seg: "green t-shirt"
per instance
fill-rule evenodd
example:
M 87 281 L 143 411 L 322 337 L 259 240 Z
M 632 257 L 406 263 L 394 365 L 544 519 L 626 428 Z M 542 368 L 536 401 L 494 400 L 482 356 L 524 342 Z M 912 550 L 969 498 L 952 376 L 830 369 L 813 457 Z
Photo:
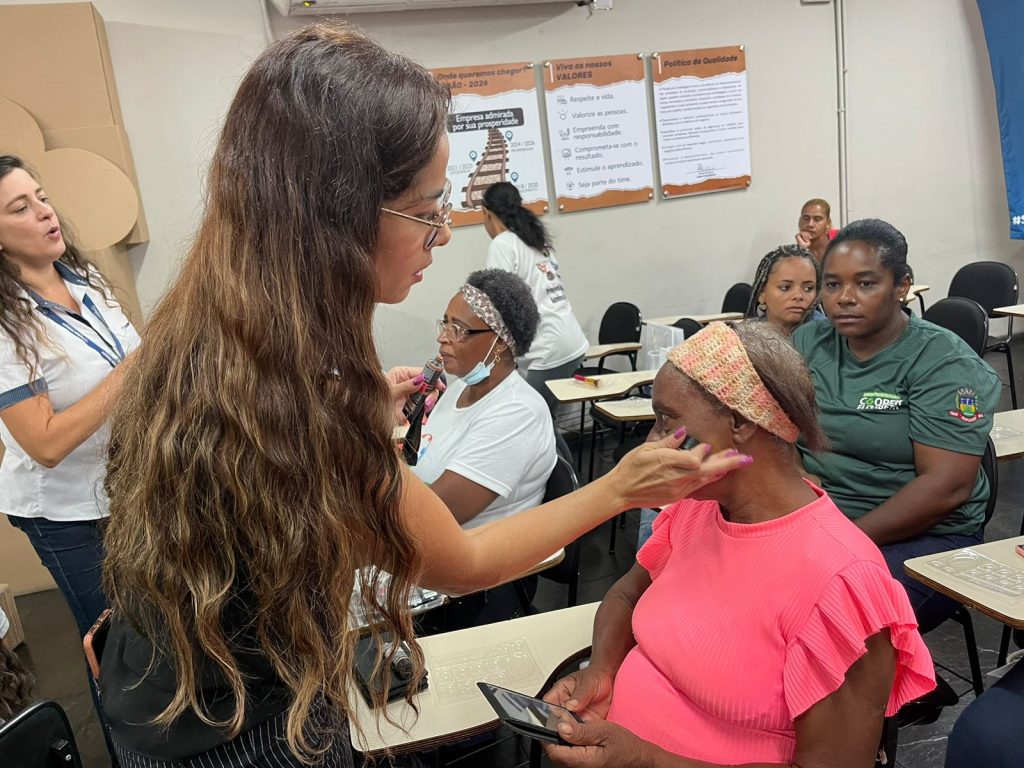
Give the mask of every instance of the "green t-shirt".
M 832 443 L 832 452 L 816 454 L 799 445 L 806 470 L 820 477 L 824 488 L 847 517 L 856 519 L 879 506 L 916 477 L 913 443 L 980 457 L 984 452 L 1002 385 L 994 371 L 954 333 L 913 316 L 898 341 L 868 360 L 861 362 L 850 353 L 846 341 L 830 323 L 810 323 L 796 329 L 792 341 L 808 363 L 814 382 L 823 428 Z M 982 524 L 990 486 L 980 469 L 971 497 L 929 533 L 974 533 Z

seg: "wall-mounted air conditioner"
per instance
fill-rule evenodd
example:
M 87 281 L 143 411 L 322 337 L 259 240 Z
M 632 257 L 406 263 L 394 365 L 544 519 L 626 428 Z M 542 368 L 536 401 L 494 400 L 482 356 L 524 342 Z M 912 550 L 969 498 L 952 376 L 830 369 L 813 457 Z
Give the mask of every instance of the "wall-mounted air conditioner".
M 504 6 L 539 3 L 560 3 L 564 5 L 577 4 L 576 0 L 272 0 L 273 4 L 282 15 L 342 14 L 387 11 L 400 11 L 479 6 Z

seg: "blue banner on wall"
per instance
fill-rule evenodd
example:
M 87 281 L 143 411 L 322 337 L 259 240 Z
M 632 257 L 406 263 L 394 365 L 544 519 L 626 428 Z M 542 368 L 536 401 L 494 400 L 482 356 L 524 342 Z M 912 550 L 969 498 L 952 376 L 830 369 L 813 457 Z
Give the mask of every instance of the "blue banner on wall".
M 986 36 L 994 82 L 1010 217 L 1010 237 L 1016 239 L 1024 239 L 1024 55 L 1022 51 L 1024 36 L 1024 3 L 1017 0 L 977 0 Z

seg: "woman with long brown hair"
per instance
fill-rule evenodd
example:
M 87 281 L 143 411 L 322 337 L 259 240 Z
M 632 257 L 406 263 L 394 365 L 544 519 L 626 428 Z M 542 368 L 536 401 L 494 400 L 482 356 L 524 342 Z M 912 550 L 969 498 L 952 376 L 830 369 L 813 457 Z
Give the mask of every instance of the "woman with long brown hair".
M 680 497 L 741 464 L 739 455 L 707 456 L 706 448 L 678 451 L 682 432 L 632 453 L 610 474 L 574 495 L 478 529 L 462 531 L 444 504 L 402 465 L 391 441 L 396 406 L 419 382 L 389 386 L 371 337 L 374 304 L 400 302 L 431 261 L 431 248 L 448 242 L 446 113 L 450 96 L 425 70 L 345 27 L 317 25 L 290 34 L 266 49 L 242 80 L 213 158 L 206 211 L 179 278 L 154 313 L 113 422 L 107 482 L 112 508 L 105 579 L 116 615 L 102 659 L 101 690 L 117 746 L 125 763 L 150 766 L 249 765 L 350 764 L 347 728 L 356 636 L 349 629 L 348 605 L 358 578 L 366 610 L 380 615 L 373 631 L 410 644 L 417 679 L 423 667 L 405 600 L 411 583 L 462 593 L 503 583 L 620 510 Z M 372 564 L 392 575 L 381 605 L 363 567 Z M 389 652 L 377 667 L 389 680 Z

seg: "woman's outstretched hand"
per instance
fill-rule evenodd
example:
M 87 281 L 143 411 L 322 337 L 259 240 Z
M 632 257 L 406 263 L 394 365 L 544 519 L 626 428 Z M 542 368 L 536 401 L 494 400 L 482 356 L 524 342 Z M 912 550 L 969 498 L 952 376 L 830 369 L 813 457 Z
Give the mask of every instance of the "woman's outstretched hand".
M 685 428 L 658 441 L 645 443 L 631 451 L 605 476 L 609 485 L 622 496 L 625 508 L 660 507 L 687 497 L 703 486 L 717 481 L 729 473 L 752 463 L 754 458 L 731 449 L 711 454 L 711 445 L 701 444 L 689 450 L 681 450 L 680 446 L 686 435 Z

